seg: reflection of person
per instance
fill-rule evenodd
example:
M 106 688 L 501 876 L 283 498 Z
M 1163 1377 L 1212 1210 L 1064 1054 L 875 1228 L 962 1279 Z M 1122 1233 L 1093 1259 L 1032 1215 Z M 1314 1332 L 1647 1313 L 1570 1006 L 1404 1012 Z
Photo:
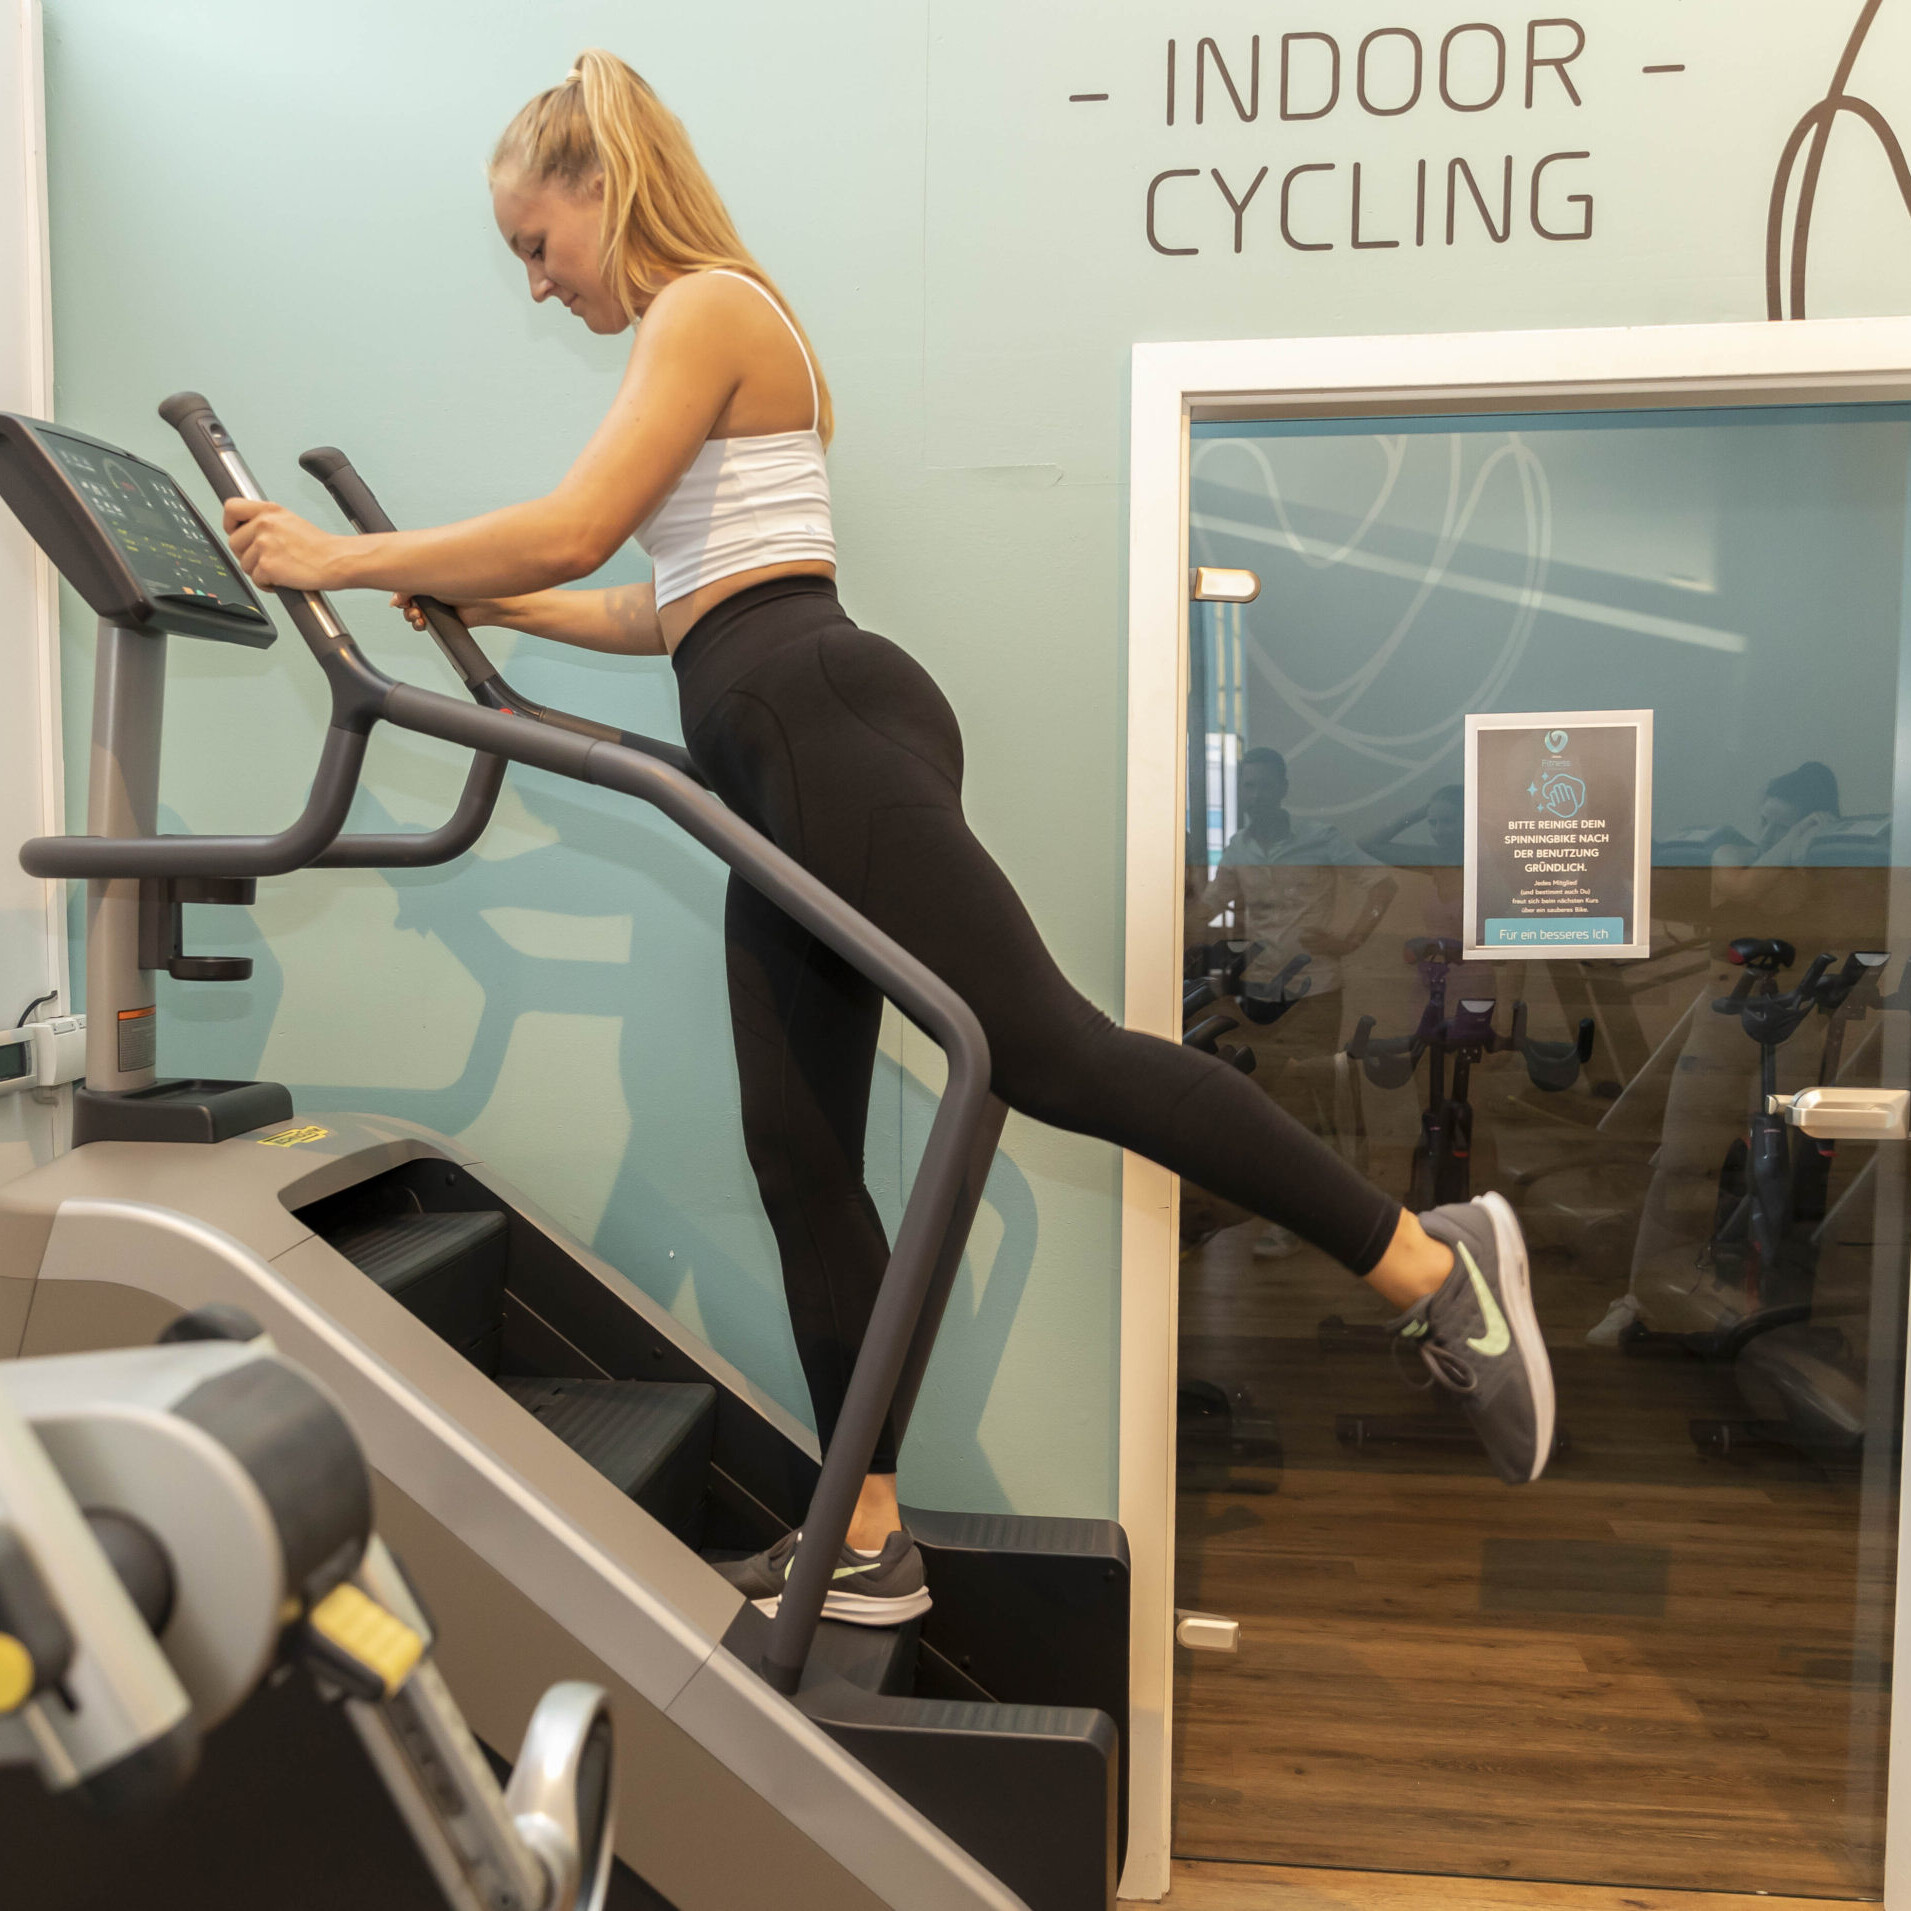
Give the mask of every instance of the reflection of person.
M 1422 920 L 1424 936 L 1464 946 L 1464 873 L 1465 821 L 1463 785 L 1452 784 L 1436 789 L 1427 801 L 1363 844 L 1366 854 L 1383 863 L 1402 835 L 1419 823 L 1426 823 L 1436 856 L 1433 862 L 1416 872 L 1423 878 Z M 1418 966 L 1420 989 L 1418 1012 L 1423 1013 L 1429 1005 L 1436 978 L 1444 981 L 1444 1002 L 1450 1015 L 1461 1001 L 1496 999 L 1498 982 L 1492 965 L 1479 962 L 1440 964 L 1425 959 Z
M 1755 1105 L 1759 1052 L 1737 1017 L 1710 1013 L 1710 1001 L 1727 995 L 1744 971 L 1717 960 L 1692 1016 L 1668 1092 L 1662 1137 L 1642 1211 L 1628 1287 L 1586 1337 L 1594 1346 L 1617 1347 L 1633 1321 L 1674 1331 L 1712 1323 L 1690 1316 L 1693 1299 L 1692 1249 L 1703 1245 L 1717 1219 L 1718 1166 Z M 1713 917 L 1723 944 L 1741 936 L 1774 937 L 1792 942 L 1803 954 L 1823 897 L 1803 872 L 1814 840 L 1841 820 L 1838 778 L 1823 762 L 1808 761 L 1766 784 L 1750 844 L 1723 845 L 1714 852 L 1711 884 Z M 1798 1088 L 1808 1079 L 1810 1059 L 1803 1044 L 1790 1043 L 1778 1051 L 1781 1089 Z
M 1016 1109 L 1139 1152 L 1316 1241 L 1397 1306 L 1437 1378 L 1462 1395 L 1502 1473 L 1529 1479 L 1547 1457 L 1552 1389 L 1516 1223 L 1492 1204 L 1437 1210 L 1423 1229 L 1220 1059 L 1119 1028 L 1064 980 L 1007 879 L 969 830 L 961 809 L 962 747 L 954 713 L 923 669 L 900 648 L 853 625 L 838 602 L 825 444 L 832 425 L 828 396 L 803 331 L 742 242 L 680 124 L 629 66 L 594 50 L 509 125 L 490 164 L 493 215 L 537 302 L 556 300 L 600 338 L 635 330 L 619 396 L 575 464 L 551 494 L 439 529 L 332 537 L 269 501 L 231 501 L 225 521 L 241 563 L 261 585 L 429 593 L 486 622 L 613 654 L 672 656 L 690 755 L 720 797 L 941 977 L 972 1007 L 987 1034 L 995 1092 Z M 737 878 L 726 909 L 726 950 L 747 1150 L 777 1239 L 796 1338 L 824 1443 L 833 1434 L 889 1253 L 863 1174 L 864 1135 L 883 1002 L 875 987 Z M 892 1623 L 926 1607 L 920 1555 L 899 1522 L 894 1431 L 885 1430 L 872 1459 L 828 1611 L 864 1623 Z M 654 582 L 605 591 L 554 588 L 594 572 L 635 535 L 652 556 Z M 733 1574 L 753 1599 L 774 1608 L 793 1547 L 788 1539 Z
M 1223 849 L 1218 868 L 1194 905 L 1193 919 L 1206 925 L 1226 911 L 1237 936 L 1259 946 L 1243 971 L 1240 998 L 1250 1026 L 1238 1037 L 1256 1051 L 1256 1078 L 1318 1136 L 1334 1137 L 1333 1082 L 1326 1069 L 1300 1066 L 1332 1055 L 1339 1046 L 1342 1016 L 1342 960 L 1363 946 L 1385 913 L 1395 887 L 1384 870 L 1330 823 L 1298 821 L 1286 807 L 1290 781 L 1284 757 L 1272 748 L 1256 747 L 1242 757 L 1239 784 L 1243 823 Z M 1291 1230 L 1272 1222 L 1254 1245 L 1257 1258 L 1282 1258 L 1299 1250 L 1301 1243 Z M 1334 924 L 1351 904 L 1351 919 L 1344 930 Z
M 1224 848 L 1215 874 L 1198 901 L 1196 917 L 1209 923 L 1227 909 L 1239 935 L 1262 945 L 1243 973 L 1244 999 L 1265 1004 L 1299 998 L 1289 1019 L 1305 1005 L 1330 1005 L 1336 1018 L 1329 1045 L 1338 1030 L 1338 997 L 1342 984 L 1341 959 L 1360 949 L 1383 916 L 1396 887 L 1386 870 L 1330 823 L 1297 821 L 1285 806 L 1290 784 L 1285 759 L 1272 748 L 1254 748 L 1244 755 L 1239 778 L 1243 823 Z M 1343 907 L 1343 885 L 1355 908 L 1345 930 L 1333 926 Z M 1278 978 L 1302 954 L 1308 962 L 1286 986 Z
M 1388 853 L 1403 835 L 1422 822 L 1426 823 L 1435 853 L 1433 866 L 1442 871 L 1459 869 L 1464 859 L 1464 787 L 1456 783 L 1436 789 L 1426 802 L 1408 812 L 1364 845 L 1369 855 L 1382 862 L 1389 860 Z
M 1751 846 L 1725 845 L 1714 851 L 1714 868 L 1748 867 L 1765 868 L 1804 865 L 1810 845 L 1821 832 L 1841 820 L 1839 788 L 1835 774 L 1822 762 L 1808 761 L 1767 784 L 1757 818 L 1757 835 Z M 1732 887 L 1728 881 L 1714 892 L 1729 895 Z

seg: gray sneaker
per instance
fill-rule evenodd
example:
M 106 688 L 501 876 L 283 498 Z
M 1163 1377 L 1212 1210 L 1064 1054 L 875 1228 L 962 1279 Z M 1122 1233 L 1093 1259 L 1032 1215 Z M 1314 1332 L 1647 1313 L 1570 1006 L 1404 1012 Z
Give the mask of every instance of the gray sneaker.
M 1510 1485 L 1538 1480 L 1550 1457 L 1554 1437 L 1555 1393 L 1549 1359 L 1533 1306 L 1525 1245 L 1514 1211 L 1500 1195 L 1491 1192 L 1468 1203 L 1439 1208 L 1419 1216 L 1427 1234 L 1455 1248 L 1455 1267 L 1443 1286 L 1398 1317 L 1391 1329 L 1408 1345 L 1417 1347 L 1435 1383 L 1458 1395 L 1497 1473 Z
M 872 1555 L 843 1546 L 823 1610 L 823 1618 L 868 1626 L 893 1626 L 927 1613 L 931 1605 L 920 1552 L 910 1533 L 900 1530 L 889 1535 L 880 1553 Z M 800 1536 L 799 1528 L 751 1559 L 718 1565 L 718 1572 L 767 1616 L 775 1616 Z

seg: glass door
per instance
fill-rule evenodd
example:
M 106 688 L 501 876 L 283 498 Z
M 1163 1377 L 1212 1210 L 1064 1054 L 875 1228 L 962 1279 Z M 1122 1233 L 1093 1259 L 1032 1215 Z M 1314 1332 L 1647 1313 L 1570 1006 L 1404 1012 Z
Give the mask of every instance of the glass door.
M 1185 942 L 1189 1039 L 1216 1049 L 1390 1192 L 1502 1192 L 1521 1215 L 1559 1388 L 1559 1450 L 1538 1486 L 1510 1491 L 1490 1476 L 1461 1416 L 1404 1384 L 1378 1300 L 1309 1245 L 1183 1185 L 1177 1605 L 1240 1620 L 1239 1654 L 1178 1654 L 1174 1852 L 1184 1857 L 1846 1898 L 1881 1892 L 1907 1275 L 1904 1141 L 1815 1135 L 1768 1111 L 1770 1091 L 1911 1087 L 1911 913 L 1907 913 L 1906 526 L 1911 410 L 1871 406 L 1195 425 L 1191 469 L 1190 562 L 1254 573 L 1254 601 L 1197 603 L 1190 622 Z M 1650 956 L 1639 961 L 1467 957 L 1462 953 L 1463 727 L 1469 713 L 1654 711 Z

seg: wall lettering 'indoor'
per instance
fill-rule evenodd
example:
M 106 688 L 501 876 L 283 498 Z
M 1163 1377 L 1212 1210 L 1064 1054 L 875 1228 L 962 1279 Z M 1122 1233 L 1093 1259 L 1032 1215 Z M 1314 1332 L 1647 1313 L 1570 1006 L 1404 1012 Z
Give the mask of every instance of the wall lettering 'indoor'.
M 1163 122 L 1197 143 L 1201 129 L 1220 124 L 1333 125 L 1341 156 L 1290 157 L 1294 136 L 1282 139 L 1283 158 L 1254 166 L 1189 163 L 1160 170 L 1146 183 L 1142 226 L 1150 248 L 1167 257 L 1196 257 L 1205 251 L 1286 248 L 1298 253 L 1590 241 L 1597 227 L 1589 148 L 1521 151 L 1520 118 L 1543 107 L 1557 138 L 1557 112 L 1586 106 L 1580 67 L 1588 46 L 1588 28 L 1570 16 L 1531 17 L 1520 30 L 1464 20 L 1442 31 L 1404 25 L 1379 27 L 1356 39 L 1317 28 L 1271 35 L 1175 37 L 1164 42 Z M 1429 150 L 1421 157 L 1376 163 L 1344 158 L 1344 134 L 1362 119 L 1400 119 L 1412 115 L 1426 121 Z M 1682 66 L 1646 67 L 1671 76 Z

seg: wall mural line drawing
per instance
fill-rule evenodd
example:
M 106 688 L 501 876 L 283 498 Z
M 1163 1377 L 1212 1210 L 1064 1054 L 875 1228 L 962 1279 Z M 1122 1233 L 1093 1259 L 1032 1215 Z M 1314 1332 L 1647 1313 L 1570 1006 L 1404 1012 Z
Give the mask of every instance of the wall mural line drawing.
M 1190 523 L 1196 545 L 1210 557 L 1214 532 L 1254 538 L 1296 556 L 1311 569 L 1349 568 L 1398 576 L 1415 587 L 1402 612 L 1365 658 L 1334 683 L 1304 685 L 1261 644 L 1247 646 L 1247 660 L 1287 709 L 1303 721 L 1304 735 L 1283 747 L 1290 764 L 1324 745 L 1399 771 L 1391 781 L 1348 802 L 1309 806 L 1307 815 L 1325 817 L 1360 810 L 1409 786 L 1457 751 L 1467 712 L 1486 708 L 1521 664 L 1545 601 L 1552 545 L 1553 497 L 1541 458 L 1521 433 L 1511 432 L 1483 458 L 1468 487 L 1464 435 L 1446 438 L 1447 490 L 1434 550 L 1423 565 L 1410 566 L 1366 549 L 1370 533 L 1382 524 L 1414 443 L 1438 446 L 1439 440 L 1375 433 L 1384 469 L 1374 500 L 1346 540 L 1335 548 L 1302 532 L 1290 516 L 1276 473 L 1263 445 L 1248 438 L 1218 437 L 1197 443 L 1191 465 L 1193 478 L 1212 477 L 1215 461 L 1228 452 L 1247 456 L 1272 515 L 1272 525 L 1216 519 L 1211 512 L 1197 512 Z M 1525 571 L 1519 583 L 1490 592 L 1511 603 L 1513 614 L 1497 651 L 1473 681 L 1453 691 L 1451 705 L 1411 731 L 1390 734 L 1357 726 L 1358 708 L 1410 641 L 1423 612 L 1441 588 L 1467 589 L 1471 581 L 1452 569 L 1495 476 L 1508 464 L 1519 482 L 1526 534 Z
M 1808 255 L 1819 187 L 1833 131 L 1841 117 L 1850 114 L 1871 130 L 1888 160 L 1907 211 L 1911 216 L 1911 164 L 1891 123 L 1876 105 L 1849 90 L 1856 64 L 1884 0 L 1865 0 L 1826 95 L 1803 115 L 1789 137 L 1776 169 L 1768 214 L 1766 268 L 1768 316 L 1772 321 L 1801 320 L 1807 317 Z M 1792 204 L 1792 186 L 1797 179 L 1796 203 Z

